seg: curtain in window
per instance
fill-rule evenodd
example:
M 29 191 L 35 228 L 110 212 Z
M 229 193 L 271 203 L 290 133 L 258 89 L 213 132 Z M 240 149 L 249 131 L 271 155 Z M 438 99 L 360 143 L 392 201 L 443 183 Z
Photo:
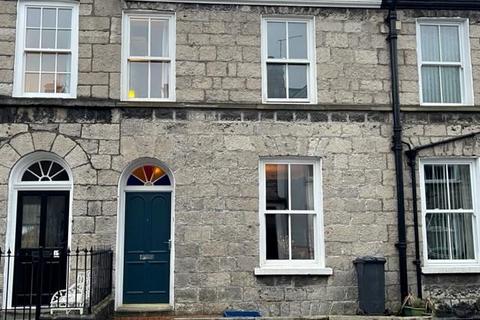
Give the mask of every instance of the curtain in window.
M 461 103 L 462 99 L 461 84 L 461 61 L 459 37 L 459 30 L 458 26 L 448 26 L 424 25 L 421 27 L 422 61 L 423 64 L 421 69 L 422 77 L 422 81 L 423 101 L 429 103 Z
M 426 208 L 427 209 L 426 222 L 428 253 L 429 259 L 452 260 L 475 259 L 473 236 L 473 221 L 474 217 L 472 212 L 458 212 L 463 210 L 468 211 L 473 209 L 470 170 L 470 165 L 425 165 L 425 178 Z

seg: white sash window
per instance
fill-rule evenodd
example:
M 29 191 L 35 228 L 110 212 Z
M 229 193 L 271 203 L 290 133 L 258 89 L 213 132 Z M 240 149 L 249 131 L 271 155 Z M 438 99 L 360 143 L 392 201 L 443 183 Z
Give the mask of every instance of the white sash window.
M 16 58 L 14 86 L 14 95 L 19 97 L 76 98 L 78 47 L 78 4 L 59 3 L 53 2 L 26 2 L 20 1 L 18 7 Z
M 122 78 L 122 100 L 165 101 L 171 101 L 175 100 L 175 20 L 173 15 L 153 15 L 140 13 L 142 14 L 126 14 L 124 18 Z

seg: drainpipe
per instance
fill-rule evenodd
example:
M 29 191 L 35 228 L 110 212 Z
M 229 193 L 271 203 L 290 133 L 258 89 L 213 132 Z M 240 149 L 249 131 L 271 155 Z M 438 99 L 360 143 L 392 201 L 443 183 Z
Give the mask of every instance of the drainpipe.
M 404 197 L 403 164 L 402 125 L 401 122 L 398 71 L 398 59 L 397 40 L 398 36 L 397 29 L 397 21 L 396 0 L 391 0 L 389 7 L 388 17 L 389 33 L 388 38 L 390 53 L 391 83 L 392 99 L 393 127 L 392 148 L 394 153 L 396 173 L 397 222 L 398 228 L 398 242 L 395 244 L 398 250 L 399 260 L 400 283 L 401 303 L 408 294 L 407 258 L 406 249 L 407 245 L 406 240 L 405 212 Z
M 414 227 L 415 249 L 415 259 L 413 262 L 415 266 L 416 274 L 417 290 L 417 294 L 418 298 L 423 299 L 422 285 L 421 262 L 420 255 L 419 232 L 418 216 L 417 197 L 416 165 L 417 154 L 417 150 L 412 150 L 408 144 L 409 149 L 406 153 L 408 160 L 408 165 L 410 169 L 411 187 L 412 196 L 413 200 L 412 204 Z

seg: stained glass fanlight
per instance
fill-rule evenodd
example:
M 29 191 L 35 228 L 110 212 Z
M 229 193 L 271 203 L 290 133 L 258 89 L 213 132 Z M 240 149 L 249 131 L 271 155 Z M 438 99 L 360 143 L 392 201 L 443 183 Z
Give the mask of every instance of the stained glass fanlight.
M 43 160 L 34 163 L 27 168 L 23 174 L 21 181 L 26 182 L 40 182 L 63 181 L 70 181 L 69 176 L 67 172 L 63 166 L 58 163 L 54 161 L 48 160 Z
M 127 181 L 127 186 L 167 186 L 171 184 L 170 180 L 166 172 L 161 168 L 157 166 L 149 165 L 144 165 L 133 170 L 130 176 Z

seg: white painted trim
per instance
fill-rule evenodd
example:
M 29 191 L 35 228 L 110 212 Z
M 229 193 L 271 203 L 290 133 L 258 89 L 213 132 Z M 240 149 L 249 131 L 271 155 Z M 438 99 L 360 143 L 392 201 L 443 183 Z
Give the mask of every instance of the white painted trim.
M 55 1 L 51 2 L 30 0 L 32 1 L 18 1 L 17 7 L 16 38 L 14 77 L 12 97 L 35 98 L 53 98 L 72 99 L 77 97 L 78 67 L 79 19 L 79 6 L 78 1 Z M 65 52 L 71 52 L 70 79 L 70 93 L 26 93 L 23 91 L 24 79 L 24 69 L 25 65 L 24 58 L 25 28 L 26 9 L 28 6 L 72 8 L 71 41 L 71 48 Z M 39 49 L 39 52 L 43 51 L 62 52 L 62 50 L 48 50 Z
M 416 21 L 417 67 L 418 71 L 419 91 L 419 100 L 421 106 L 474 106 L 473 76 L 472 73 L 471 54 L 469 31 L 469 19 L 459 18 L 418 18 Z M 460 63 L 462 73 L 461 86 L 462 93 L 461 91 L 462 103 L 429 103 L 423 101 L 423 95 L 422 74 L 421 69 L 424 64 L 422 60 L 421 25 L 433 25 L 437 26 L 442 25 L 459 26 L 459 41 L 461 62 Z
M 328 275 L 333 275 L 333 268 L 321 268 L 317 267 L 307 268 L 281 268 L 266 267 L 262 268 L 254 268 L 254 274 L 258 276 L 265 275 Z
M 422 242 L 423 262 L 423 273 L 459 273 L 475 266 L 480 269 L 480 250 L 479 237 L 478 233 L 480 229 L 480 219 L 478 218 L 479 202 L 479 196 L 480 188 L 476 187 L 480 180 L 480 172 L 478 168 L 480 161 L 479 159 L 465 158 L 426 158 L 420 160 L 419 171 L 419 176 L 421 203 Z M 475 259 L 471 260 L 432 260 L 428 258 L 428 250 L 426 224 L 426 198 L 424 170 L 424 166 L 434 164 L 466 164 L 470 165 L 472 190 L 473 212 L 473 229 Z M 446 272 L 446 270 L 451 270 L 450 272 Z
M 262 103 L 269 104 L 316 104 L 318 95 L 317 88 L 317 75 L 316 52 L 316 43 L 315 20 L 315 16 L 266 16 L 261 18 L 261 61 L 262 83 Z M 272 61 L 280 62 L 286 64 L 290 62 L 299 62 L 299 59 L 268 59 L 268 46 L 267 23 L 271 21 L 288 22 L 302 22 L 307 24 L 307 48 L 308 58 L 303 60 L 308 62 L 307 73 L 307 92 L 308 96 L 306 99 L 278 98 L 268 98 L 267 64 L 267 62 Z M 286 83 L 286 89 L 288 93 L 288 80 Z
M 437 267 L 422 267 L 422 270 L 421 268 L 423 274 L 473 274 L 475 273 L 480 274 L 480 266 L 476 265 L 471 265 L 473 266 L 459 266 Z
M 259 163 L 259 241 L 260 255 L 259 268 L 255 268 L 255 274 L 274 272 L 279 272 L 276 274 L 296 274 L 300 272 L 326 270 L 331 269 L 325 267 L 325 255 L 323 209 L 322 174 L 322 166 L 321 159 L 315 158 L 295 158 L 262 158 Z M 288 211 L 290 214 L 301 213 L 308 213 L 315 216 L 315 223 L 316 227 L 314 232 L 315 256 L 315 260 L 266 260 L 266 235 L 265 224 L 266 226 L 265 215 L 267 211 L 265 208 L 266 204 L 265 197 L 265 164 L 309 164 L 313 165 L 314 189 L 314 211 Z M 287 211 L 283 210 L 277 213 L 286 213 Z M 270 214 L 274 211 L 268 211 Z
M 173 11 L 171 14 L 160 14 L 155 11 L 148 11 L 142 10 L 130 11 L 122 11 L 122 37 L 121 60 L 121 101 L 129 101 L 172 102 L 176 101 L 176 15 Z M 128 64 L 130 41 L 129 37 L 130 25 L 130 19 L 135 17 L 142 18 L 156 18 L 168 20 L 169 26 L 169 56 L 166 60 L 170 62 L 169 85 L 169 98 L 128 98 L 128 87 L 129 71 Z M 147 61 L 151 59 L 144 57 Z
M 11 250 L 14 254 L 15 247 L 17 208 L 18 191 L 37 190 L 60 191 L 69 191 L 69 208 L 67 246 L 71 247 L 71 242 L 73 214 L 73 175 L 69 166 L 65 160 L 55 154 L 48 152 L 40 151 L 29 154 L 20 159 L 13 167 L 10 173 L 8 189 L 7 224 L 5 248 Z M 43 160 L 49 160 L 57 162 L 64 167 L 70 179 L 68 183 L 64 182 L 59 183 L 55 182 L 43 182 L 39 183 L 21 182 L 21 177 L 23 173 L 28 167 L 34 163 Z M 12 258 L 8 267 L 5 261 L 4 274 L 4 279 L 8 279 L 4 284 L 4 292 L 7 292 L 6 287 L 10 288 L 8 298 L 5 294 L 2 299 L 4 305 L 11 307 L 12 298 L 13 274 L 14 260 Z M 10 271 L 7 277 L 8 268 Z
M 119 180 L 117 200 L 118 204 L 117 209 L 117 225 L 115 271 L 115 301 L 114 306 L 116 311 L 129 306 L 123 304 L 123 283 L 124 261 L 124 242 L 125 220 L 125 204 L 126 192 L 171 192 L 171 226 L 170 273 L 170 288 L 169 304 L 174 311 L 174 278 L 175 256 L 175 182 L 173 173 L 166 164 L 154 158 L 141 158 L 132 162 L 125 167 Z M 167 188 L 164 186 L 132 187 L 127 187 L 126 183 L 132 171 L 137 167 L 148 164 L 159 166 L 164 169 L 170 179 L 171 185 Z
M 230 1 L 226 0 L 153 0 L 140 0 L 138 1 L 161 2 L 193 3 L 207 4 L 254 5 L 288 6 L 299 6 L 322 7 L 341 7 L 364 8 L 380 8 L 382 1 L 380 0 L 237 0 Z

